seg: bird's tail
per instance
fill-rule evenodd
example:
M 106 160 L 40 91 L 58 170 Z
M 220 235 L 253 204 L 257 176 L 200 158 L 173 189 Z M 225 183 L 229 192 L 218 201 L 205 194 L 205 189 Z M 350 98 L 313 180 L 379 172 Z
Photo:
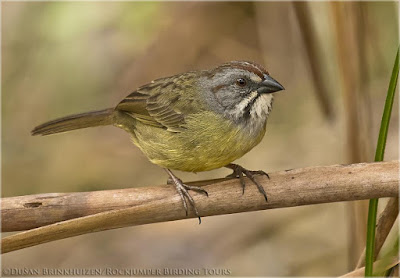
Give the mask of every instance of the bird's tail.
M 93 111 L 84 113 L 71 115 L 50 121 L 42 124 L 34 128 L 31 132 L 32 135 L 47 135 L 69 131 L 79 129 L 98 126 L 109 125 L 113 124 L 113 114 L 114 108 L 109 108 L 111 109 L 106 109 L 97 111 Z

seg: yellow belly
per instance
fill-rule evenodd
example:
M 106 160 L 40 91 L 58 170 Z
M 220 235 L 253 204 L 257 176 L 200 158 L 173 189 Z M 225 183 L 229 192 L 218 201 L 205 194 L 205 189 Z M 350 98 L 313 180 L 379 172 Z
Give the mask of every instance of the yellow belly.
M 174 133 L 160 128 L 151 126 L 135 121 L 133 139 L 134 144 L 138 146 L 149 159 L 153 163 L 165 168 L 191 172 L 197 172 L 210 170 L 222 167 L 239 158 L 249 151 L 261 141 L 265 133 L 265 123 L 257 134 L 252 134 L 242 128 L 240 128 L 232 122 L 212 112 L 204 112 L 185 117 L 186 125 L 186 129 L 181 132 Z

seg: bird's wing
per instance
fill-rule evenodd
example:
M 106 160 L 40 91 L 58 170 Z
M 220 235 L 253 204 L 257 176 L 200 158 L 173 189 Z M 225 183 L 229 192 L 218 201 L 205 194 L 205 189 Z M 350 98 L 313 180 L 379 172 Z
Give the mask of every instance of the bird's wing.
M 188 107 L 184 107 L 184 103 L 187 102 L 180 99 L 185 90 L 191 89 L 187 86 L 182 86 L 181 78 L 174 76 L 172 77 L 158 79 L 150 83 L 139 88 L 128 96 L 117 105 L 116 109 L 124 112 L 143 123 L 153 126 L 163 128 L 173 132 L 179 132 L 184 129 L 185 119 L 185 110 L 194 111 Z

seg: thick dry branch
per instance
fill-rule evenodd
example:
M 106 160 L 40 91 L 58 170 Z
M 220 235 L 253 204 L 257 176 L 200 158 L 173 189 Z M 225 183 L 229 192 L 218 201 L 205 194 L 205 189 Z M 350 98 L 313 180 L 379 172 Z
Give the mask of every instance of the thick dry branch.
M 187 218 L 183 209 L 181 201 L 173 186 L 169 185 L 151 187 L 79 193 L 51 194 L 5 198 L 2 203 L 2 213 L 3 229 L 8 231 L 55 223 L 47 226 L 37 228 L 6 237 L 2 241 L 2 253 L 8 252 L 43 243 L 87 233 L 136 225 L 176 220 Z M 235 179 L 216 181 L 210 181 L 203 187 L 209 192 L 209 197 L 191 192 L 201 216 L 207 216 L 312 204 L 397 196 L 399 192 L 398 186 L 399 180 L 398 174 L 399 161 L 392 162 L 368 163 L 345 165 L 340 165 L 289 170 L 270 174 L 271 179 L 262 176 L 256 177 L 266 190 L 269 199 L 268 204 L 255 186 L 248 181 L 246 191 L 243 196 L 239 181 Z M 188 217 L 196 217 L 191 210 Z

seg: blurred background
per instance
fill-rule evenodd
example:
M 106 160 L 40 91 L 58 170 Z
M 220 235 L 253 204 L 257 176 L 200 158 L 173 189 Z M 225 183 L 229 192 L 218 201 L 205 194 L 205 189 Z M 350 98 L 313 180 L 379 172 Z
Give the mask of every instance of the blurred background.
M 137 87 L 157 78 L 191 70 L 210 68 L 229 60 L 251 60 L 263 65 L 287 89 L 277 94 L 264 141 L 237 162 L 247 168 L 271 172 L 301 167 L 373 161 L 380 121 L 398 42 L 398 2 L 280 2 L 233 3 L 193 2 L 170 3 L 152 2 L 35 2 L 2 2 L 2 197 L 42 193 L 103 190 L 164 184 L 168 178 L 162 169 L 150 163 L 130 141 L 128 134 L 114 127 L 102 127 L 46 137 L 30 137 L 30 131 L 34 126 L 60 116 L 115 106 L 123 98 Z M 201 226 L 193 219 L 127 228 L 80 236 L 13 252 L 2 256 L 3 267 L 52 268 L 208 268 L 227 269 L 235 276 L 337 276 L 353 269 L 365 242 L 367 203 L 361 202 L 336 203 L 203 218 Z M 396 96 L 384 160 L 398 159 L 398 100 Z M 185 181 L 223 177 L 231 172 L 222 169 L 196 174 L 175 172 Z

